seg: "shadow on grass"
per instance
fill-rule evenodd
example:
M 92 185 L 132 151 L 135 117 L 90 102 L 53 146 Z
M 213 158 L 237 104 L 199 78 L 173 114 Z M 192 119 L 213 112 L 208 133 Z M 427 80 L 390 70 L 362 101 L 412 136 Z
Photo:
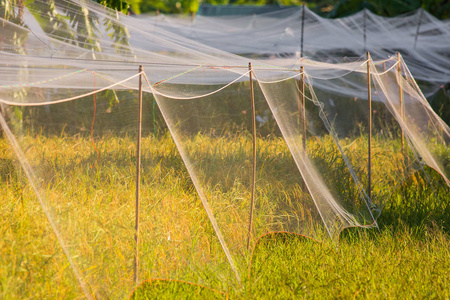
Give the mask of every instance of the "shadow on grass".
M 389 294 L 393 297 L 405 292 L 401 284 L 395 283 L 402 278 L 411 278 L 416 283 L 410 294 L 426 296 L 436 287 L 430 288 L 430 282 L 435 282 L 432 276 L 424 275 L 429 268 L 427 261 L 434 259 L 433 264 L 438 269 L 443 267 L 441 262 L 445 260 L 448 247 L 448 237 L 450 230 L 450 189 L 440 175 L 430 168 L 425 168 L 424 172 L 417 172 L 400 185 L 386 201 L 385 207 L 378 220 L 379 229 L 349 228 L 343 230 L 340 236 L 338 249 L 302 236 L 284 233 L 270 234 L 261 238 L 255 246 L 246 290 L 244 292 L 246 298 L 288 299 L 316 297 L 321 298 L 350 298 L 356 295 L 370 298 Z M 377 275 L 381 267 L 388 270 L 389 276 L 381 277 Z
M 385 207 L 378 220 L 380 231 L 387 227 L 392 227 L 394 228 L 404 226 L 414 229 L 423 229 L 437 227 L 445 233 L 450 233 L 450 189 L 446 184 L 444 180 L 438 172 L 426 166 L 423 171 L 419 171 L 412 175 L 402 184 L 397 188 L 388 200 Z

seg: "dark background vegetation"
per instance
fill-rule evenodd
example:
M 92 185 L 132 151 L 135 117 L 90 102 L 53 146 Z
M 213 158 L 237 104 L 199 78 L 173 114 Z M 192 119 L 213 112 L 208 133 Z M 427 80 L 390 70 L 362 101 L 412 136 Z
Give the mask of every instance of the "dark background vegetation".
M 322 16 L 335 18 L 347 16 L 366 8 L 379 15 L 392 17 L 422 8 L 428 11 L 439 19 L 445 19 L 449 17 L 450 13 L 450 1 L 446 0 L 341 0 L 311 0 L 307 1 L 295 0 L 126 0 L 96 0 L 109 7 L 124 11 L 128 11 L 128 7 L 135 13 L 149 13 L 159 11 L 163 13 L 189 13 L 196 12 L 198 8 L 201 4 L 223 5 L 268 5 L 291 6 L 306 4 L 309 9 Z

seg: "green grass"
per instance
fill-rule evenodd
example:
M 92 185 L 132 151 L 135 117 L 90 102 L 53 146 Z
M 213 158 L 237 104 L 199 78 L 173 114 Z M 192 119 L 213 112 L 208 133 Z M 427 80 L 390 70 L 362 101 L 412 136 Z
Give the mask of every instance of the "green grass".
M 396 229 L 390 227 L 384 228 L 381 233 L 375 232 L 352 231 L 344 233 L 338 251 L 301 238 L 286 235 L 270 236 L 260 242 L 256 250 L 248 289 L 243 294 L 236 297 L 277 299 L 302 298 L 356 298 L 380 299 L 439 298 L 444 299 L 449 297 L 449 237 L 436 229 L 425 229 L 420 233 L 425 236 L 421 237 L 413 230 L 404 226 Z
M 401 181 L 399 145 L 388 145 L 379 140 L 374 143 L 374 152 L 380 152 L 374 160 L 375 170 L 384 170 L 382 179 L 375 176 L 375 193 L 381 197 L 384 210 L 379 220 L 380 229 L 345 229 L 340 236 L 338 248 L 327 240 L 321 243 L 292 234 L 268 234 L 259 239 L 252 256 L 246 249 L 251 159 L 251 141 L 249 135 L 214 138 L 199 135 L 185 142 L 189 155 L 195 163 L 201 181 L 242 277 L 242 283 L 238 283 L 230 269 L 216 236 L 175 146 L 168 135 L 157 138 L 150 136 L 143 139 L 140 244 L 140 281 L 158 278 L 180 279 L 198 284 L 192 285 L 177 281 L 146 281 L 135 294 L 139 299 L 154 298 L 208 299 L 226 297 L 223 292 L 233 299 L 340 298 L 450 298 L 450 281 L 450 219 L 449 190 L 435 172 L 427 170 L 433 181 L 431 186 L 422 172 Z M 128 298 L 133 292 L 135 144 L 133 136 L 107 134 L 95 141 L 101 155 L 98 161 L 89 138 L 81 136 L 24 136 L 20 143 L 34 170 L 46 205 L 66 242 L 68 251 L 88 283 L 87 290 L 98 298 Z M 83 294 L 68 262 L 33 192 L 16 163 L 12 151 L 4 139 L 0 141 L 0 237 L 0 299 L 64 299 L 83 298 Z M 276 230 L 314 233 L 313 216 L 284 199 L 301 199 L 306 206 L 309 198 L 286 146 L 280 138 L 258 139 L 258 189 L 253 244 L 261 234 Z M 338 192 L 350 198 L 357 195 L 344 164 L 330 138 L 324 136 L 321 141 L 310 139 L 308 146 L 312 159 L 326 171 L 324 181 L 333 183 Z M 364 148 L 365 142 L 362 138 L 351 145 L 357 175 L 365 172 Z M 304 212 L 305 224 L 290 224 L 281 214 L 289 215 L 289 209 Z M 391 184 L 387 192 L 382 184 Z

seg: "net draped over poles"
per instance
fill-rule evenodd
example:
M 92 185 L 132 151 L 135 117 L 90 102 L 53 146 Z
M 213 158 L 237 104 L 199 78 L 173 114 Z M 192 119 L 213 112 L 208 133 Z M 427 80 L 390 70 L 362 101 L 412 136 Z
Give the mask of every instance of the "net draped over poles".
M 450 81 L 448 50 L 450 46 L 450 23 L 446 20 L 439 20 L 422 9 L 392 18 L 378 16 L 366 9 L 348 17 L 329 19 L 320 17 L 306 7 L 285 7 L 276 11 L 250 15 L 198 15 L 194 18 L 167 15 L 149 16 L 139 16 L 143 21 L 158 27 L 213 47 L 232 53 L 247 57 L 256 57 L 270 60 L 272 64 L 288 66 L 304 56 L 314 60 L 338 62 L 344 57 L 360 56 L 368 50 L 374 59 L 384 59 L 395 54 L 396 50 L 401 52 L 415 79 L 431 83 L 421 86 L 427 96 L 435 93 L 439 86 Z M 303 41 L 303 54 L 301 52 Z
M 342 229 L 355 226 L 372 227 L 392 189 L 426 164 L 437 171 L 449 186 L 449 128 L 433 111 L 413 78 L 405 61 L 380 50 L 373 61 L 364 57 L 337 62 L 314 60 L 314 53 L 324 53 L 331 47 L 311 48 L 314 28 L 329 30 L 330 38 L 338 36 L 333 30 L 346 30 L 359 23 L 360 14 L 328 24 L 307 10 L 305 25 L 305 59 L 294 57 L 299 48 L 297 26 L 292 36 L 293 45 L 273 42 L 267 34 L 258 39 L 256 29 L 269 27 L 286 32 L 280 41 L 287 41 L 291 35 L 286 24 L 292 19 L 298 22 L 297 12 L 291 12 L 292 16 L 273 23 L 272 16 L 256 17 L 246 29 L 253 32 L 250 38 L 238 34 L 239 23 L 224 19 L 216 22 L 228 22 L 235 40 L 227 40 L 212 26 L 205 32 L 195 23 L 188 28 L 172 25 L 169 18 L 149 20 L 125 16 L 89 1 L 35 1 L 20 7 L 10 1 L 2 8 L 0 51 L 0 100 L 1 108 L 0 123 L 39 205 L 67 259 L 82 293 L 90 299 L 104 295 L 116 298 L 130 294 L 134 288 L 136 144 L 139 108 L 138 95 L 140 77 L 143 91 L 142 107 L 141 176 L 137 278 L 139 282 L 152 278 L 178 279 L 201 284 L 207 281 L 222 290 L 240 281 L 248 266 L 247 239 L 253 245 L 262 234 L 279 231 L 292 232 L 326 242 L 337 242 Z M 448 79 L 448 71 L 441 62 L 448 53 L 442 50 L 408 54 L 415 69 L 426 59 L 429 80 L 435 83 Z M 401 17 L 395 22 L 366 13 L 372 21 L 397 27 L 400 33 L 415 15 Z M 438 26 L 429 37 L 448 34 L 448 24 L 441 24 L 426 13 L 421 28 Z M 369 112 L 372 116 L 372 180 L 367 179 Z M 372 79 L 372 111 L 368 111 L 368 69 Z M 253 222 L 249 225 L 252 187 L 255 184 Z M 239 39 L 250 39 L 254 48 L 240 48 Z M 248 53 L 260 55 L 248 68 Z M 217 44 L 205 39 L 216 31 Z M 198 24 L 210 24 L 207 18 L 198 18 Z M 363 49 L 360 41 L 349 48 Z M 374 187 L 369 198 L 367 191 L 368 184 Z M 253 102 L 249 77 L 253 79 Z M 368 49 L 375 47 L 373 40 L 368 42 Z

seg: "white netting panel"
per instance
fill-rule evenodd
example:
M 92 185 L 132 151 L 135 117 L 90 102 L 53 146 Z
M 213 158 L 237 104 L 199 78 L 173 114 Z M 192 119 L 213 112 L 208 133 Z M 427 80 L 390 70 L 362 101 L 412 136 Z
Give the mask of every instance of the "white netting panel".
M 140 229 L 138 281 L 153 278 L 181 279 L 201 284 L 206 280 L 225 290 L 247 270 L 247 240 L 251 247 L 259 236 L 272 231 L 288 231 L 325 241 L 337 241 L 341 230 L 350 226 L 376 226 L 376 217 L 396 186 L 426 164 L 435 169 L 449 183 L 449 128 L 432 110 L 410 72 L 432 93 L 437 86 L 448 81 L 449 23 L 439 21 L 423 11 L 391 19 L 378 17 L 367 11 L 342 19 L 325 20 L 305 10 L 304 58 L 300 58 L 301 8 L 252 17 L 196 18 L 193 23 L 164 16 L 154 19 L 134 18 L 117 13 L 90 1 L 32 1 L 24 7 L 9 5 L 1 7 L 0 72 L 0 91 L 1 125 L 25 172 L 82 288 L 86 297 L 120 297 L 129 295 L 136 283 L 133 278 L 136 156 L 139 76 L 144 83 Z M 370 113 L 372 117 L 372 181 L 368 182 L 368 131 Z M 253 122 L 249 78 L 252 73 L 255 97 L 256 135 L 252 129 Z M 372 112 L 368 108 L 367 63 L 372 75 Z M 255 184 L 253 223 L 249 231 L 252 180 Z M 254 140 L 256 144 L 256 177 L 252 177 Z M 395 49 L 405 53 L 405 61 L 390 56 Z M 372 61 L 363 56 L 364 49 L 370 50 L 376 59 Z M 417 44 L 415 38 L 419 16 L 421 23 Z

